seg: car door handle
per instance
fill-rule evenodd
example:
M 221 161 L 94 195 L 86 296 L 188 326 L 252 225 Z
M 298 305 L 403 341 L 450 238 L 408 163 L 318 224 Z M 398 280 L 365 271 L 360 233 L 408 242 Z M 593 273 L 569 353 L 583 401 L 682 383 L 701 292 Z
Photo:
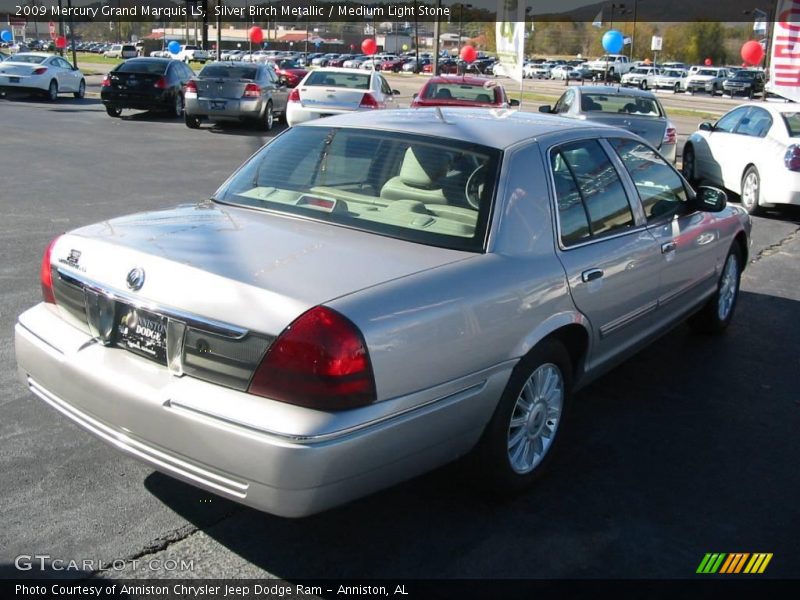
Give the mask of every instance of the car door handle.
M 598 269 L 590 269 L 583 272 L 581 276 L 582 277 L 582 281 L 587 283 L 593 281 L 597 280 L 603 277 L 604 274 L 602 270 Z
M 661 250 L 662 254 L 668 254 L 675 251 L 677 247 L 677 244 L 673 241 L 669 242 L 666 242 L 661 245 Z

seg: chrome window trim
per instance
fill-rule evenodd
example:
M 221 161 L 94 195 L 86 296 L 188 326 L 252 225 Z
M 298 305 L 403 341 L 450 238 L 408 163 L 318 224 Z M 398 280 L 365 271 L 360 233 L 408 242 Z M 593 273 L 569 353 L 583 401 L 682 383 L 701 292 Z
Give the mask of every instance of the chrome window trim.
M 85 290 L 114 301 L 119 301 L 137 308 L 157 313 L 168 318 L 183 322 L 186 325 L 233 339 L 242 339 L 251 332 L 247 329 L 204 317 L 147 300 L 102 284 L 84 276 L 64 271 L 63 269 L 57 267 L 56 271 L 59 277 L 67 283 L 74 285 L 76 283 Z

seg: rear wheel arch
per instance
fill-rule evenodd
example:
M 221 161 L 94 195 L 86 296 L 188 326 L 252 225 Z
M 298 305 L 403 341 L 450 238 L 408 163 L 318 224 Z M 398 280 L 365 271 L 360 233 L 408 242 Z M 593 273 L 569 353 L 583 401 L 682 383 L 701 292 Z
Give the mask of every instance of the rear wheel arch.
M 566 350 L 570 358 L 572 368 L 573 378 L 577 379 L 583 371 L 584 362 L 589 348 L 589 333 L 582 325 L 575 324 L 565 326 L 555 330 L 546 337 L 545 340 L 550 339 L 558 341 Z

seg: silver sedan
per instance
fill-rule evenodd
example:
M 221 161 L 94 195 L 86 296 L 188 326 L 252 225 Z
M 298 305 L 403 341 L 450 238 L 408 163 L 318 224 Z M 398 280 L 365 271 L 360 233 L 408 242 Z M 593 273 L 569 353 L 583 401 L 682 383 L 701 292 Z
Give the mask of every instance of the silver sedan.
M 254 155 L 207 201 L 88 225 L 55 238 L 44 253 L 41 270 L 42 302 L 20 315 L 15 330 L 19 374 L 33 394 L 102 440 L 161 471 L 222 496 L 281 516 L 298 517 L 321 511 L 404 480 L 471 453 L 476 477 L 496 489 L 515 491 L 530 486 L 545 472 L 562 439 L 573 392 L 686 318 L 698 331 L 721 332 L 731 323 L 750 246 L 750 217 L 714 188 L 693 189 L 648 143 L 624 130 L 571 119 L 503 111 L 437 108 L 356 113 L 312 121 L 285 131 Z

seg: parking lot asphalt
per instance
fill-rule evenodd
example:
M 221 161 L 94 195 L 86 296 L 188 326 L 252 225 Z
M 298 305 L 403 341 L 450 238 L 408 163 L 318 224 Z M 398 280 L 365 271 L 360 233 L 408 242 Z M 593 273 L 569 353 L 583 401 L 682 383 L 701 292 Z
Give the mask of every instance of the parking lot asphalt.
M 5 518 L 0 533 L 0 577 L 85 576 L 93 572 L 18 572 L 13 561 L 19 555 L 45 554 L 60 560 L 126 561 L 122 569 L 107 568 L 102 576 L 163 577 L 387 577 L 550 578 L 554 577 L 691 578 L 706 552 L 774 552 L 764 577 L 800 577 L 800 481 L 796 465 L 800 402 L 800 212 L 783 210 L 755 219 L 753 245 L 734 324 L 724 337 L 697 336 L 682 325 L 577 395 L 565 445 L 550 474 L 534 491 L 502 501 L 478 492 L 473 485 L 481 476 L 455 464 L 332 511 L 302 520 L 281 519 L 240 506 L 171 479 L 116 453 L 35 398 L 17 379 L 13 348 L 13 328 L 17 315 L 40 300 L 38 269 L 43 247 L 59 232 L 115 216 L 208 198 L 225 178 L 272 135 L 232 126 L 188 130 L 181 121 L 132 111 L 122 119 L 110 119 L 96 99 L 61 99 L 54 104 L 36 100 L 0 100 L 0 257 L 0 408 L 0 500 Z M 191 561 L 191 568 L 175 571 L 167 559 Z

